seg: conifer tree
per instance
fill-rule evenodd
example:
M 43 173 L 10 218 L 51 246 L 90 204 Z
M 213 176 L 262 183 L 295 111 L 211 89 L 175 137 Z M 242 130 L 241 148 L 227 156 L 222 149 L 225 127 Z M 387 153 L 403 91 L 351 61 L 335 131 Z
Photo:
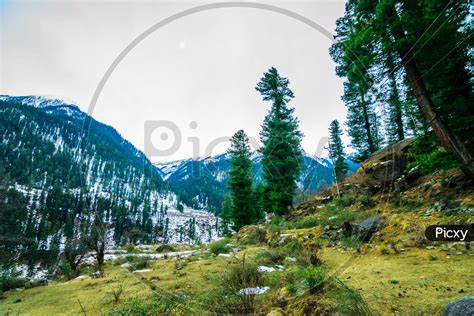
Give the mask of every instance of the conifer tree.
M 229 236 L 231 233 L 230 227 L 230 223 L 232 219 L 232 198 L 230 194 L 226 194 L 223 201 L 221 213 L 219 214 L 221 219 L 220 224 L 216 229 L 219 228 L 219 233 L 224 236 Z
M 228 151 L 230 155 L 230 161 L 232 168 L 229 173 L 229 181 L 228 183 L 232 200 L 232 209 L 231 216 L 233 223 L 234 229 L 237 230 L 246 225 L 254 223 L 256 218 L 254 206 L 252 200 L 252 163 L 250 157 L 251 153 L 250 152 L 249 139 L 243 130 L 239 130 L 231 137 L 231 147 Z
M 333 120 L 330 125 L 329 132 L 330 133 L 329 140 L 329 157 L 332 161 L 335 175 L 337 181 L 342 180 L 347 173 L 348 169 L 348 165 L 345 161 L 344 147 L 341 138 L 341 136 L 343 133 L 337 120 Z
M 288 106 L 288 102 L 294 97 L 293 93 L 288 86 L 289 80 L 279 75 L 277 70 L 272 66 L 264 75 L 257 84 L 256 89 L 262 96 L 264 101 L 270 101 L 272 105 L 270 110 L 265 117 L 260 135 L 263 146 L 260 150 L 262 154 L 262 171 L 265 187 L 264 194 L 264 198 L 267 209 L 265 211 L 281 215 L 287 214 L 292 206 L 293 200 L 297 186 L 296 182 L 301 171 L 302 159 L 303 154 L 300 143 L 303 136 L 299 129 L 298 121 L 293 115 L 294 109 Z

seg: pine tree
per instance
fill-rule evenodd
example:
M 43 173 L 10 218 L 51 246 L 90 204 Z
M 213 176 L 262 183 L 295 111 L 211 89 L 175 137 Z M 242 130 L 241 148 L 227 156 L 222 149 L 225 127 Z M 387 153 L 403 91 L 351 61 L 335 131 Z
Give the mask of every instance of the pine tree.
M 344 135 L 337 120 L 333 120 L 330 125 L 329 132 L 330 133 L 329 140 L 329 157 L 333 163 L 335 176 L 337 181 L 342 180 L 347 173 L 348 169 L 348 165 L 345 161 L 344 146 L 341 139 L 341 135 Z
M 263 146 L 259 149 L 262 154 L 262 171 L 265 187 L 264 191 L 266 204 L 267 209 L 265 211 L 281 215 L 287 214 L 292 206 L 295 193 L 297 186 L 296 182 L 301 170 L 302 160 L 303 154 L 300 143 L 303 136 L 299 129 L 298 121 L 293 115 L 294 109 L 288 106 L 288 102 L 294 97 L 293 93 L 288 86 L 290 81 L 287 78 L 281 77 L 276 69 L 272 67 L 264 75 L 257 84 L 256 89 L 263 96 L 263 100 L 272 102 L 271 108 L 264 120 L 260 135 Z
M 250 157 L 250 149 L 248 137 L 243 130 L 239 130 L 231 137 L 231 147 L 228 151 L 230 155 L 230 161 L 232 168 L 229 173 L 229 178 L 228 183 L 230 192 L 232 199 L 232 209 L 231 216 L 233 223 L 234 229 L 237 230 L 246 225 L 254 223 L 256 218 L 254 206 L 252 200 L 252 163 Z
M 232 202 L 232 198 L 230 194 L 226 194 L 224 197 L 220 214 L 219 213 L 221 220 L 220 225 L 218 225 L 219 231 L 222 236 L 227 236 L 231 235 L 230 224 L 232 220 L 232 208 L 233 210 Z

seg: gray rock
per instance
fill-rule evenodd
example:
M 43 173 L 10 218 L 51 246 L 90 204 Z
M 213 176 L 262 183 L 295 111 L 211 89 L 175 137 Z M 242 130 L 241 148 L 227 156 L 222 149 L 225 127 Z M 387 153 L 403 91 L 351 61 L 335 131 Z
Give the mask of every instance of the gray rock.
M 446 306 L 446 307 L 444 311 L 444 316 L 470 316 L 474 315 L 474 296 L 467 296 L 450 303 Z
M 359 240 L 365 242 L 369 242 L 372 237 L 374 233 L 381 229 L 384 225 L 384 223 L 382 219 L 378 216 L 374 216 L 366 219 L 361 222 L 356 228 L 355 237 Z

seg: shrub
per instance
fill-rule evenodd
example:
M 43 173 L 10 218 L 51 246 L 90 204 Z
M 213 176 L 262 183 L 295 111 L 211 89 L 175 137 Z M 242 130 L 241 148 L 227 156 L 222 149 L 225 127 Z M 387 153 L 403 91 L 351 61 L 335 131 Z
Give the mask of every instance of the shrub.
M 246 288 L 254 288 L 263 286 L 264 283 L 263 274 L 257 270 L 257 265 L 253 263 L 247 263 L 244 256 L 242 262 L 232 267 L 222 278 L 221 286 L 226 296 L 231 298 L 233 302 L 229 309 L 232 314 L 251 314 L 255 312 L 256 308 L 256 295 L 248 294 L 239 294 L 239 291 Z
M 336 198 L 334 200 L 334 204 L 339 207 L 347 207 L 355 203 L 356 199 L 354 195 L 351 193 L 347 193 L 341 196 L 342 197 Z
M 300 240 L 295 239 L 293 240 L 292 240 L 285 245 L 283 247 L 283 253 L 284 253 L 288 256 L 295 257 L 300 255 L 304 247 Z
M 240 238 L 239 243 L 245 245 L 253 245 L 263 243 L 267 241 L 266 232 L 264 228 L 257 226 L 248 226 L 244 228 L 239 232 Z
M 69 280 L 73 278 L 74 274 L 74 272 L 69 263 L 70 262 L 64 261 L 59 265 L 58 272 L 60 276 L 63 276 Z
M 427 134 L 427 135 L 417 138 L 408 152 L 408 156 L 411 161 L 409 163 L 407 167 L 408 170 L 417 167 L 419 171 L 423 176 L 439 170 L 445 170 L 453 168 L 458 168 L 462 165 L 455 160 L 451 154 L 447 152 L 439 146 L 439 142 L 434 138 L 432 134 Z
M 285 258 L 285 254 L 279 249 L 272 249 L 270 250 L 266 250 L 259 252 L 256 256 L 256 261 L 263 265 L 282 264 Z
M 287 283 L 287 288 L 290 293 L 292 294 L 296 294 L 298 290 L 298 286 L 297 285 L 293 283 L 289 283 L 288 285 Z
M 356 202 L 360 204 L 361 206 L 365 207 L 369 207 L 373 205 L 373 203 L 369 195 L 361 194 L 363 195 L 359 195 L 356 199 Z
M 135 249 L 135 245 L 131 243 L 129 243 L 125 245 L 124 248 L 128 253 L 129 251 L 129 253 L 134 251 Z
M 208 246 L 210 251 L 212 254 L 217 255 L 221 253 L 225 253 L 229 252 L 230 248 L 228 245 L 229 240 L 226 238 L 210 243 Z
M 119 283 L 117 287 L 108 293 L 109 294 L 112 296 L 112 302 L 116 304 L 118 304 L 121 300 L 122 295 L 124 291 L 123 284 L 124 283 Z
M 318 292 L 323 289 L 326 276 L 326 275 L 322 268 L 320 267 L 309 267 L 311 268 L 306 268 L 302 270 L 302 277 L 304 280 L 307 286 L 310 293 L 314 294 Z
M 267 228 L 268 228 L 270 232 L 277 233 L 279 233 L 286 228 L 286 224 L 285 220 L 281 217 L 276 215 L 271 218 L 270 223 L 267 224 Z

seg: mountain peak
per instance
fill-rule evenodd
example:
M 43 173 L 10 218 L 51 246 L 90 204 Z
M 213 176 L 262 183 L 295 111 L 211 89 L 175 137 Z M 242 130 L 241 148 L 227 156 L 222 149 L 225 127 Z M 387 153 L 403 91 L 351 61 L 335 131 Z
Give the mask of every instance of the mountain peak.
M 6 101 L 24 104 L 25 105 L 32 106 L 37 108 L 54 107 L 62 107 L 67 106 L 79 109 L 78 104 L 70 99 L 64 98 L 45 95 L 36 95 L 20 96 L 0 95 L 0 101 Z

